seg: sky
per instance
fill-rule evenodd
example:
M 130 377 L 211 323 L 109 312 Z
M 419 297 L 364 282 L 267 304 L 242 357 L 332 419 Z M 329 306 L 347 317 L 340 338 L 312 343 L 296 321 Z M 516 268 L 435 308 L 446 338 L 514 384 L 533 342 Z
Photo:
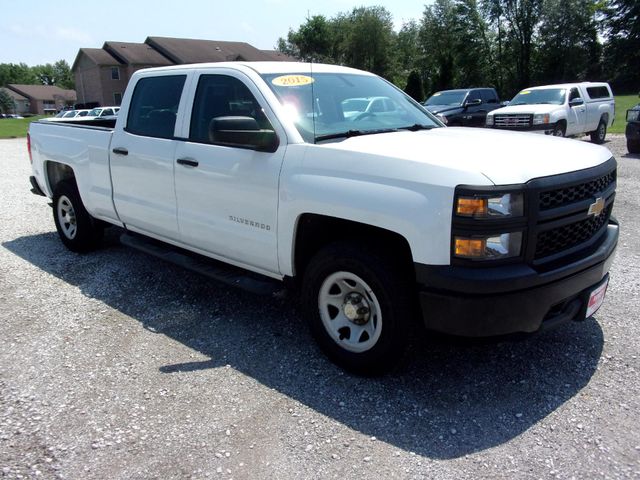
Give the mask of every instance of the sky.
M 273 49 L 279 37 L 285 37 L 290 28 L 297 29 L 307 17 L 320 14 L 330 18 L 341 12 L 349 12 L 355 7 L 380 5 L 392 13 L 396 30 L 406 21 L 420 18 L 428 1 L 392 0 L 241 0 L 236 2 L 211 0 L 106 0 L 30 0 L 27 8 L 24 2 L 0 0 L 0 63 L 25 63 L 30 66 L 65 59 L 71 66 L 80 47 L 100 48 L 105 41 L 143 42 L 147 36 L 158 36 L 246 42 L 260 49 Z

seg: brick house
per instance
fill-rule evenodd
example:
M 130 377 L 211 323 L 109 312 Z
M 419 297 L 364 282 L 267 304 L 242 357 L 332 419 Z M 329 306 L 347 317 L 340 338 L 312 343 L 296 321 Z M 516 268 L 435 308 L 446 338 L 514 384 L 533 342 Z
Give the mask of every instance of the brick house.
M 30 106 L 28 98 L 14 91 L 7 88 L 1 87 L 0 90 L 8 94 L 13 101 L 13 109 L 2 113 L 8 113 L 21 115 L 25 113 L 29 113 L 29 106 Z
M 228 61 L 289 61 L 293 59 L 279 52 L 268 50 L 260 50 L 247 43 L 161 37 L 148 37 L 144 43 L 135 43 L 106 41 L 102 48 L 80 48 L 72 67 L 77 91 L 78 103 L 95 103 L 102 106 L 113 105 L 120 105 L 127 84 L 134 72 L 143 68 L 156 67 L 181 64 Z
M 44 85 L 33 85 L 9 84 L 6 88 L 27 99 L 27 103 L 20 100 L 26 110 L 19 113 L 31 113 L 39 115 L 53 114 L 67 106 L 73 106 L 76 101 L 76 94 L 75 90 L 67 90 L 56 86 Z

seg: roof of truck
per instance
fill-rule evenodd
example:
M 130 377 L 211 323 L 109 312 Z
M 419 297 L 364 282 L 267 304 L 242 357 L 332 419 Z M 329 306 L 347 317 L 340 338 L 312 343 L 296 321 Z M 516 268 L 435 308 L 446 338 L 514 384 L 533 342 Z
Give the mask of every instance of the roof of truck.
M 365 74 L 374 75 L 364 71 L 342 66 L 316 63 L 265 61 L 247 62 L 249 61 L 234 61 L 232 62 L 218 62 L 178 65 L 167 67 L 161 67 L 150 69 L 154 71 L 181 70 L 188 69 L 225 68 L 237 68 L 240 66 L 252 69 L 260 74 L 295 73 L 302 73 L 310 75 L 314 73 L 338 73 Z

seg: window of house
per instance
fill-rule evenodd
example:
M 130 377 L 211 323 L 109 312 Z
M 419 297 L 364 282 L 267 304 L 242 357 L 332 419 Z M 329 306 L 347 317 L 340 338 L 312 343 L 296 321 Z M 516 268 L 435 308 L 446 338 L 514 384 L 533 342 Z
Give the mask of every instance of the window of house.
M 134 134 L 162 138 L 173 138 L 177 112 L 186 77 L 185 75 L 173 75 L 171 76 L 163 76 L 143 78 L 137 82 L 131 101 L 127 121 L 126 131 Z
M 235 77 L 224 75 L 202 75 L 199 80 L 192 113 L 189 139 L 194 142 L 207 143 L 212 143 L 210 136 L 210 130 L 211 122 L 214 118 L 226 116 L 243 116 L 255 118 L 260 129 L 272 129 L 271 125 L 259 104 L 246 85 Z
M 114 93 L 113 94 L 114 105 L 121 105 L 122 101 L 122 93 L 118 92 Z
M 119 68 L 117 67 L 111 67 L 111 79 L 114 80 L 120 80 L 120 75 Z

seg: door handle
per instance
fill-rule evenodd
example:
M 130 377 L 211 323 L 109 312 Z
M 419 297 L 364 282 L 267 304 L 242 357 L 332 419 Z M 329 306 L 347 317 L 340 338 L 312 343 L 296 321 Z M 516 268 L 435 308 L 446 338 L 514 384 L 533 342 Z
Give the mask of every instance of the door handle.
M 117 148 L 113 148 L 112 152 L 116 154 L 123 155 L 128 155 L 128 151 L 126 148 L 116 147 Z
M 183 158 L 179 158 L 181 159 L 177 159 L 177 163 L 183 165 L 193 167 L 197 167 L 199 164 L 199 162 L 195 160 L 191 159 Z

